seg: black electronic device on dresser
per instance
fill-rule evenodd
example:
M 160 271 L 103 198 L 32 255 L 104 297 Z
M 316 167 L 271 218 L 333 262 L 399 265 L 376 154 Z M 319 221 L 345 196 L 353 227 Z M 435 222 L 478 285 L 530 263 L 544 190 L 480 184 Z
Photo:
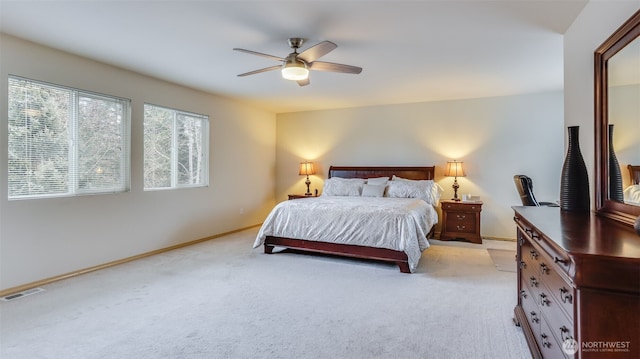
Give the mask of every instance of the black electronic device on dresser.
M 517 228 L 518 300 L 514 311 L 516 324 L 521 326 L 534 358 L 640 358 L 640 238 L 629 226 L 589 213 L 566 212 L 556 207 L 522 207 L 514 207 Z

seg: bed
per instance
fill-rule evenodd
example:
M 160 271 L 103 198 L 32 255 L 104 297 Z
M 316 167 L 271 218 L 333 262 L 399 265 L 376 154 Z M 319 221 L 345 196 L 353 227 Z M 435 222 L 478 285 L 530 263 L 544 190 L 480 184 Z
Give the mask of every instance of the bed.
M 295 250 L 375 260 L 396 263 L 402 273 L 414 272 L 422 252 L 429 247 L 427 238 L 433 235 L 433 229 L 438 220 L 436 209 L 441 189 L 433 180 L 435 167 L 357 167 L 331 166 L 321 196 L 284 201 L 275 206 L 261 227 L 254 243 L 254 249 L 263 244 L 265 253 L 271 254 L 276 246 Z M 360 185 L 360 194 L 352 188 Z M 426 197 L 412 195 L 417 192 L 422 195 L 426 192 Z
M 624 190 L 623 194 L 625 203 L 636 205 L 640 206 L 640 165 L 628 165 L 627 167 L 629 171 L 630 179 L 630 185 Z

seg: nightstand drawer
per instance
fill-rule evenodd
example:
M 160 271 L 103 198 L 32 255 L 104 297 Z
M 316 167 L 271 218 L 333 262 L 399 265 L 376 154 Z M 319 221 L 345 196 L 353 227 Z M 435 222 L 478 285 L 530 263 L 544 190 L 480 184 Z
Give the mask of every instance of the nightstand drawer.
M 462 202 L 443 202 L 442 207 L 448 211 L 452 211 L 473 212 L 481 212 L 482 203 Z
M 457 232 L 474 233 L 476 230 L 476 215 L 473 213 L 451 213 L 448 215 L 448 219 L 446 223 L 446 232 Z

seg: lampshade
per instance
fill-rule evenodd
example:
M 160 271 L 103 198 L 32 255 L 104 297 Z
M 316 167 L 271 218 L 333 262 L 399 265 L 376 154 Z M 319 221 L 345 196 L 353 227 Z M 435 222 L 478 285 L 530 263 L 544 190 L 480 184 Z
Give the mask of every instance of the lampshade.
M 445 169 L 444 176 L 449 177 L 465 177 L 466 175 L 464 171 L 463 164 L 463 162 L 455 161 L 456 160 L 452 161 L 448 161 Z
M 312 175 L 316 174 L 313 162 L 307 161 L 300 163 L 299 171 L 299 175 Z
M 296 59 L 286 62 L 283 66 L 281 70 L 282 75 L 284 79 L 297 81 L 304 80 L 308 78 L 309 71 L 305 63 Z

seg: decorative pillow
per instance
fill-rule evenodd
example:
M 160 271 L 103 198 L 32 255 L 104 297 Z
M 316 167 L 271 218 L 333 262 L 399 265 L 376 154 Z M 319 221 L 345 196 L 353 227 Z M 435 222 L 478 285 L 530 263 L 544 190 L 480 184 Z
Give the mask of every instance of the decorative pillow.
M 386 194 L 390 197 L 407 198 L 419 198 L 432 205 L 436 206 L 443 191 L 442 187 L 433 180 L 410 180 L 394 176 L 392 181 L 389 182 L 389 186 Z
M 378 185 L 382 184 L 386 185 L 389 180 L 389 178 L 387 177 L 379 177 L 375 178 L 369 178 L 366 183 L 372 185 Z
M 383 197 L 385 190 L 386 186 L 386 182 L 382 184 L 364 184 L 362 192 L 362 197 Z
M 624 200 L 627 204 L 628 203 L 640 204 L 640 184 L 638 185 L 632 185 L 628 187 L 624 190 Z
M 328 179 L 324 182 L 323 195 L 330 196 L 359 196 L 361 195 L 365 180 L 361 178 L 349 178 L 349 179 L 337 177 L 333 177 Z

